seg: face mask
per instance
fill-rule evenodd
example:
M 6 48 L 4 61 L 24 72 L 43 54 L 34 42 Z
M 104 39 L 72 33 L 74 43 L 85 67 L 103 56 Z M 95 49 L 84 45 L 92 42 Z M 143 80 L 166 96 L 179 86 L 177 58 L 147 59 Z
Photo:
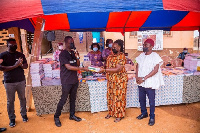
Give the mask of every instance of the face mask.
M 112 43 L 111 43 L 107 46 L 111 48 L 112 47 Z
M 149 51 L 147 47 L 143 47 L 143 52 L 148 52 Z
M 116 54 L 119 52 L 115 49 L 112 49 L 113 53 Z
M 128 58 L 128 56 L 124 56 L 127 58 Z
M 187 50 L 182 51 L 185 53 L 187 53 Z
M 10 45 L 9 48 L 11 52 L 15 52 L 17 48 L 17 45 Z
M 76 49 L 74 45 L 74 43 L 70 43 L 70 49 Z
M 93 50 L 94 51 L 96 52 L 98 49 L 97 47 L 94 47 Z
M 59 50 L 63 50 L 63 46 L 59 46 Z

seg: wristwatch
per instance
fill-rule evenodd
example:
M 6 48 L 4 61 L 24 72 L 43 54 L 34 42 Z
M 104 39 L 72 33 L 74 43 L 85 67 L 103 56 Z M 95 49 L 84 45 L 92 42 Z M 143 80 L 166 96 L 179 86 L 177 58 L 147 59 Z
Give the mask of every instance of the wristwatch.
M 142 80 L 145 81 L 145 79 L 146 78 L 142 77 Z

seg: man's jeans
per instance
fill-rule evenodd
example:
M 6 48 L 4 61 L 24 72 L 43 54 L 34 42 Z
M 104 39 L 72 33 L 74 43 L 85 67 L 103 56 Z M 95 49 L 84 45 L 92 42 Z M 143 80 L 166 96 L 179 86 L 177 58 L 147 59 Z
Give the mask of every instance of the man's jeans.
M 19 101 L 20 99 L 20 110 L 22 111 L 20 111 L 22 118 L 25 115 L 27 115 L 26 105 L 25 90 L 26 82 L 24 81 L 20 81 L 22 82 L 10 83 L 4 83 L 5 89 L 6 89 L 7 99 L 7 107 L 8 115 L 10 120 L 16 118 L 15 114 L 14 105 L 15 97 L 15 93 L 17 90 Z
M 147 114 L 146 103 L 146 95 L 147 95 L 149 99 L 150 111 L 150 118 L 153 119 L 155 118 L 155 113 L 154 115 L 155 109 L 155 89 L 147 88 L 141 87 L 143 86 L 138 86 L 139 90 L 139 100 L 141 108 L 141 112 L 143 115 Z

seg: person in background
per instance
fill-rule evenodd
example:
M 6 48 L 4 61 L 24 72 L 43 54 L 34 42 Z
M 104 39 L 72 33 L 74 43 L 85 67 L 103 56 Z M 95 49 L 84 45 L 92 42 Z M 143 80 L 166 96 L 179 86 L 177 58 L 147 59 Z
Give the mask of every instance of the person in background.
M 107 39 L 106 42 L 106 46 L 107 48 L 103 50 L 102 55 L 104 61 L 106 62 L 107 57 L 109 56 L 112 50 L 112 48 L 113 40 L 111 39 Z
M 64 40 L 65 44 L 65 49 L 61 51 L 60 56 L 59 54 L 60 66 L 60 73 L 62 88 L 62 93 L 61 98 L 57 106 L 56 113 L 55 111 L 54 117 L 54 121 L 56 126 L 59 127 L 61 126 L 61 123 L 59 118 L 61 114 L 61 111 L 67 100 L 67 99 L 69 95 L 70 101 L 70 115 L 69 119 L 72 120 L 74 120 L 78 122 L 82 120 L 82 119 L 76 116 L 75 115 L 75 103 L 77 90 L 79 82 L 77 74 L 77 71 L 81 70 L 86 71 L 88 71 L 88 68 L 83 68 L 79 67 L 80 63 L 80 59 L 78 51 L 75 51 L 75 47 L 73 39 L 71 36 L 66 36 Z
M 183 52 L 180 53 L 178 57 L 178 58 L 183 60 L 184 61 L 186 54 L 190 54 L 188 52 L 188 50 L 189 49 L 185 48 L 184 47 Z M 182 66 L 184 66 L 184 62 L 182 62 Z
M 109 55 L 106 62 L 106 69 L 102 68 L 101 66 L 100 71 L 101 72 L 106 72 L 107 82 L 107 96 L 108 112 L 107 116 L 104 118 L 108 119 L 111 117 L 115 117 L 115 118 L 114 122 L 118 122 L 122 120 L 121 119 L 125 117 L 126 101 L 127 87 L 128 77 L 125 69 L 126 59 L 126 58 L 123 52 L 123 41 L 121 40 L 116 40 L 113 45 L 112 48 L 113 54 Z
M 87 55 L 89 58 L 91 62 L 91 65 L 101 67 L 99 66 L 103 66 L 102 59 L 102 55 L 100 51 L 100 47 L 98 43 L 92 43 L 91 47 L 92 51 L 90 51 Z
M 147 95 L 149 99 L 150 111 L 150 117 L 148 125 L 153 126 L 155 123 L 155 113 L 154 115 L 155 109 L 155 89 L 159 89 L 160 86 L 165 84 L 164 83 L 164 82 L 160 67 L 161 66 L 163 61 L 160 56 L 156 53 L 152 51 L 152 49 L 154 46 L 154 42 L 152 39 L 148 39 L 144 42 L 143 47 L 143 52 L 137 57 L 136 58 L 137 65 L 136 66 L 136 81 L 138 85 L 139 93 L 139 100 L 141 108 L 141 114 L 136 118 L 139 120 L 143 119 L 148 117 L 148 115 L 146 107 L 146 95 Z
M 14 127 L 16 125 L 15 120 L 16 117 L 15 112 L 14 106 L 15 96 L 15 91 L 16 93 L 17 91 L 20 102 L 20 111 L 22 118 L 23 122 L 27 122 L 28 121 L 26 105 L 25 90 L 26 82 L 25 78 L 24 71 L 23 69 L 27 69 L 28 67 L 28 65 L 24 54 L 17 51 L 17 44 L 15 39 L 8 39 L 7 41 L 7 45 L 8 49 L 7 51 L 0 54 L 0 70 L 4 72 L 4 85 L 6 90 L 7 100 L 7 108 L 8 114 L 10 121 L 9 125 L 10 127 Z
M 134 64 L 131 59 L 128 58 L 128 53 L 125 53 L 126 60 L 126 64 L 130 64 L 130 65 L 134 66 Z
M 54 51 L 56 52 L 53 53 L 53 59 L 54 61 L 58 61 L 59 63 L 59 54 L 60 54 L 63 49 L 64 51 L 63 43 L 58 43 L 58 47 L 57 45 L 58 49 Z

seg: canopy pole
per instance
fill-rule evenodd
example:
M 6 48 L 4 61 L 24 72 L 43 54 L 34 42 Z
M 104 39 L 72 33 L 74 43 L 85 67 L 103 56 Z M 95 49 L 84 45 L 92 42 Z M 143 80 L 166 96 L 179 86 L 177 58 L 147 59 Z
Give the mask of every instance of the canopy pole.
M 124 40 L 124 47 L 123 51 L 125 54 L 125 28 L 128 21 L 132 13 L 132 11 L 131 11 L 127 19 L 123 28 Z
M 125 53 L 125 28 L 123 32 L 124 36 L 124 48 L 123 52 Z
M 33 62 L 39 59 L 40 52 L 41 50 L 41 46 L 43 35 L 43 33 L 45 21 L 43 18 L 39 18 L 38 16 L 36 23 L 36 25 L 34 33 L 34 39 L 33 39 L 31 55 L 29 58 L 29 63 L 30 65 L 32 61 Z M 32 101 L 32 81 L 30 73 L 30 66 L 29 64 L 27 82 L 25 95 L 26 97 L 26 102 L 27 110 L 29 111 L 31 109 Z
M 199 45 L 200 41 L 200 26 L 198 32 L 199 32 L 198 43 L 198 49 L 197 53 L 199 53 L 199 49 L 200 43 Z
M 88 35 L 86 31 L 85 35 L 86 33 L 86 50 L 88 53 L 88 43 L 87 38 L 88 40 L 87 35 Z

